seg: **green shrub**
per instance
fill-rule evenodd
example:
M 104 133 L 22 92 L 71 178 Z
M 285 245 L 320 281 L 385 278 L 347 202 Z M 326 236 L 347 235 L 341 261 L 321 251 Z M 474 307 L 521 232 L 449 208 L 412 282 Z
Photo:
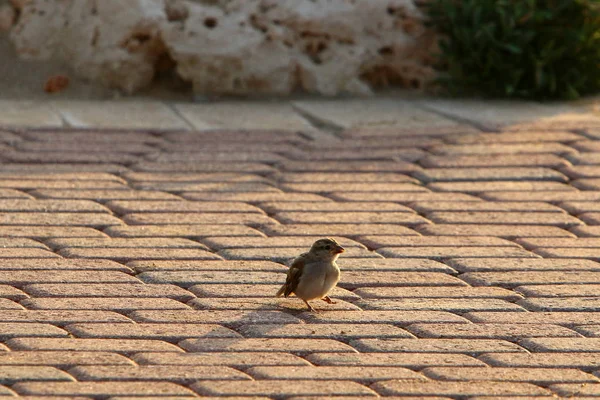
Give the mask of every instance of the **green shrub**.
M 582 95 L 600 91 L 600 0 L 428 0 L 424 6 L 430 19 L 429 24 L 441 34 L 439 64 L 442 71 L 440 83 L 453 94 L 477 93 L 494 97 L 517 97 L 535 99 L 572 99 Z

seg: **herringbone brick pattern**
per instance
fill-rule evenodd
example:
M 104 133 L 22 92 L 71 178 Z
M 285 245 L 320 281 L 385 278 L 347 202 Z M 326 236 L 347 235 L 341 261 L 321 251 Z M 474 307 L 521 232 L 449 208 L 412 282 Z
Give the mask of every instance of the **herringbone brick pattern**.
M 354 128 L 328 135 L 290 131 L 106 131 L 7 129 L 0 132 L 0 395 L 57 398 L 191 398 L 201 396 L 244 396 L 257 399 L 369 398 L 378 395 L 406 399 L 554 398 L 600 396 L 600 142 L 596 127 L 578 125 L 557 127 L 518 127 L 518 131 L 480 132 L 457 126 L 444 135 L 432 129 L 383 130 Z M 274 299 L 277 287 L 285 281 L 286 263 L 322 236 L 334 236 L 348 249 L 339 260 L 343 278 L 332 296 L 337 304 L 316 303 L 319 313 L 309 313 L 297 298 Z

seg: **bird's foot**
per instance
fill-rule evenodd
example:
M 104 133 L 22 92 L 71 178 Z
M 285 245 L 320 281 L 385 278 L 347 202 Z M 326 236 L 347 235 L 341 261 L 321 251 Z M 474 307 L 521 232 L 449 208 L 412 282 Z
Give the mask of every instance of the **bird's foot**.
M 329 296 L 326 296 L 322 298 L 322 300 L 329 304 L 336 304 L 338 303 L 334 301 L 329 298 Z
M 309 309 L 309 311 L 316 313 L 318 313 L 318 311 L 313 308 L 306 300 L 303 300 L 305 304 L 306 304 Z

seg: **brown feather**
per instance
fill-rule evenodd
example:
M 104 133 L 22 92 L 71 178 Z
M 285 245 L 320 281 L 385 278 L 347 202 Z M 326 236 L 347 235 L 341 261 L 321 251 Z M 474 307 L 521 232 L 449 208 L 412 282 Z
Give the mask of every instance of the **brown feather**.
M 276 295 L 277 298 L 283 295 L 287 297 L 294 292 L 297 287 L 301 277 L 305 264 L 305 260 L 308 253 L 304 253 L 295 259 L 289 269 L 287 275 L 286 281 L 284 285 L 280 288 Z

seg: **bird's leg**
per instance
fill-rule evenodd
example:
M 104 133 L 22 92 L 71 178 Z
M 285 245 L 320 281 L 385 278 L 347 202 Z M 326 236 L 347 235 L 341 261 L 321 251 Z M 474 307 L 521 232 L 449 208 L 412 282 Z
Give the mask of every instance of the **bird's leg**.
M 318 312 L 307 302 L 309 301 L 303 300 L 304 302 L 307 306 L 311 312 L 316 312 L 314 313 Z
M 325 296 L 321 299 L 324 301 L 329 304 L 335 304 L 338 303 L 334 301 L 329 298 L 329 296 Z

